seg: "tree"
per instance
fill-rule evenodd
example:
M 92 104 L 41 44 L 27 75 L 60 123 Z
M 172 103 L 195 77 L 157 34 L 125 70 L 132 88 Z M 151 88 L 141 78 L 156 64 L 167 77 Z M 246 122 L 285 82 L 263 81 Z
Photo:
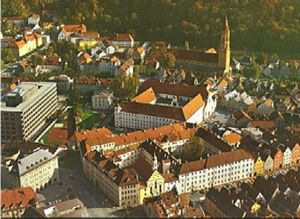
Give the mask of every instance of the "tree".
M 245 67 L 243 70 L 244 77 L 245 76 L 249 78 L 251 78 L 258 79 L 260 76 L 260 66 L 255 63 L 253 65 Z
M 203 139 L 199 138 L 195 136 L 193 136 L 187 144 L 185 144 L 183 149 L 180 155 L 181 158 L 185 160 L 190 161 L 199 160 L 201 155 L 203 154 L 205 148 L 204 144 Z
M 36 66 L 37 65 L 41 65 L 43 63 L 43 59 L 42 55 L 38 54 L 33 55 L 31 56 L 31 60 L 32 64 Z
M 2 60 L 3 60 L 5 64 L 15 61 L 16 57 L 12 50 L 7 48 L 3 48 L 2 50 L 1 48 L 1 54 Z
M 265 65 L 267 63 L 268 59 L 268 55 L 266 53 L 262 52 L 261 52 L 256 59 L 256 63 L 257 63 L 261 65 Z
M 136 93 L 136 91 L 139 85 L 139 82 L 138 77 L 136 73 L 134 73 L 133 76 L 127 76 L 124 74 L 119 74 L 114 78 L 112 86 L 113 91 L 115 98 L 116 96 L 119 100 L 123 100 L 133 98 Z

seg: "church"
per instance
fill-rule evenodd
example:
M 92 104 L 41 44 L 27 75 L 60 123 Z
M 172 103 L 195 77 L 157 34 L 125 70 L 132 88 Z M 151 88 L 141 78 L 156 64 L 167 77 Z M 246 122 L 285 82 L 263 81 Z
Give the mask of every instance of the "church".
M 181 48 L 171 48 L 167 51 L 170 52 L 176 57 L 176 64 L 178 68 L 182 68 L 186 70 L 194 71 L 199 72 L 205 72 L 210 73 L 214 72 L 223 73 L 230 73 L 230 32 L 227 18 L 225 18 L 224 24 L 224 28 L 221 34 L 221 38 L 219 47 L 217 51 L 213 48 L 206 50 L 183 49 Z

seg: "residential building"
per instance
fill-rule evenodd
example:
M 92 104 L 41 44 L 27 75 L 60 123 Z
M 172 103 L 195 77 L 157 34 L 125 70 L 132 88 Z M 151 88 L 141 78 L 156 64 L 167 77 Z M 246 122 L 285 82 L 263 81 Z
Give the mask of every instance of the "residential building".
M 300 144 L 298 143 L 297 143 L 293 146 L 292 150 L 291 161 L 292 165 L 296 165 L 300 163 Z
M 205 202 L 205 209 L 208 213 L 210 215 L 215 218 L 220 218 L 218 217 L 225 218 L 230 217 L 243 218 L 245 215 L 244 211 L 243 211 L 237 207 L 230 201 L 230 197 L 225 195 L 224 193 L 218 192 L 215 188 L 211 188 L 207 193 L 206 195 Z
M 95 93 L 92 97 L 92 108 L 98 110 L 105 110 L 109 108 L 110 108 L 111 105 L 113 100 L 113 93 L 111 91 L 107 90 L 104 90 L 98 93 Z
M 100 60 L 98 68 L 100 73 L 110 73 L 112 76 L 117 70 L 117 69 L 121 64 L 120 60 L 115 56 L 111 57 L 104 57 Z
M 73 79 L 72 79 L 66 75 L 61 75 L 57 76 L 53 76 L 49 78 L 50 83 L 51 82 L 55 82 L 57 87 L 57 92 L 60 94 L 64 94 L 69 92 L 71 84 L 73 84 Z
M 100 36 L 100 34 L 96 32 L 82 32 L 81 35 L 81 40 L 79 42 L 79 49 L 82 50 L 86 50 L 95 47 L 99 44 Z
M 101 90 L 101 83 L 99 79 L 97 78 L 86 76 L 85 75 L 77 78 L 75 78 L 75 83 L 74 89 L 80 93 L 81 94 L 86 94 L 90 92 L 93 93 Z
M 202 208 L 195 208 L 189 205 L 190 201 L 190 193 L 178 195 L 178 193 L 175 188 L 173 190 L 163 193 L 160 195 L 152 198 L 148 198 L 144 200 L 144 211 L 147 217 L 164 218 L 169 218 L 182 217 L 180 216 L 191 218 L 201 218 L 205 216 L 205 214 Z
M 89 217 L 89 215 L 87 209 L 84 205 L 82 201 L 77 198 L 73 199 L 56 202 L 54 203 L 49 206 L 41 207 L 35 209 L 31 209 L 31 212 L 29 211 L 30 209 L 29 209 L 24 213 L 24 217 L 32 217 L 32 211 L 36 211 L 39 214 L 38 217 L 50 218 L 55 217 L 63 218 L 66 217 L 74 217 L 78 218 L 83 217 Z
M 270 99 L 265 100 L 264 103 L 261 104 L 257 107 L 259 115 L 266 117 L 269 117 L 274 111 L 274 102 L 273 100 L 269 98 Z
M 131 58 L 127 60 L 120 66 L 120 68 L 116 70 L 116 75 L 121 74 L 125 74 L 127 76 L 132 76 L 134 72 L 134 60 Z
M 1 217 L 4 218 L 20 218 L 24 213 L 26 209 L 30 207 L 35 205 L 36 199 L 36 194 L 32 188 L 30 187 L 25 187 L 23 188 L 15 188 L 10 190 L 6 189 L 5 190 L 1 190 Z
M 164 150 L 172 152 L 181 149 L 184 144 L 195 134 L 196 128 L 190 127 L 183 124 L 175 124 L 171 125 L 163 126 L 157 128 L 153 128 L 140 131 L 136 131 L 124 134 L 117 135 L 113 135 L 110 130 L 104 128 L 96 130 L 90 130 L 83 133 L 78 132 L 68 140 L 70 145 L 79 145 L 79 143 L 85 140 L 84 149 L 85 152 L 89 152 L 95 150 L 100 151 L 104 151 L 111 150 L 115 151 L 129 147 L 129 146 L 144 142 L 148 139 L 151 139 L 161 146 Z
M 38 25 L 40 20 L 40 16 L 37 14 L 33 13 L 28 19 L 28 23 L 30 26 L 30 24 L 34 25 Z
M 206 130 L 203 128 L 199 128 L 196 134 L 196 136 L 202 139 L 203 139 L 205 150 L 206 153 L 209 154 L 218 154 L 222 152 L 228 152 L 232 150 L 233 148 L 215 135 L 208 130 Z
M 219 154 L 209 156 L 206 160 L 202 159 L 202 160 L 195 161 L 182 164 L 179 174 L 178 179 L 178 184 L 176 186 L 180 194 L 186 192 L 208 188 L 236 181 L 238 181 L 252 177 L 253 174 L 254 162 L 253 156 L 249 153 L 242 149 L 238 149 L 231 152 L 226 152 Z
M 216 98 L 214 97 L 215 93 L 209 90 L 204 86 L 192 86 L 177 84 L 164 83 L 154 80 L 147 80 L 140 86 L 138 94 L 129 102 L 115 107 L 115 127 L 123 127 L 135 129 L 143 129 L 152 127 L 156 127 L 173 123 L 184 122 L 195 124 L 199 124 L 210 117 L 215 110 L 217 102 Z
M 38 191 L 48 185 L 48 184 L 58 180 L 59 176 L 58 171 L 58 156 L 52 153 L 47 149 L 36 148 L 32 153 L 28 154 L 24 154 L 19 152 L 14 156 L 10 158 L 3 162 L 1 166 L 2 171 L 2 182 L 3 186 L 10 187 L 31 187 L 34 191 Z
M 63 25 L 59 34 L 58 35 L 58 41 L 65 40 L 69 41 L 72 34 L 77 33 L 82 33 L 87 31 L 86 26 L 83 24 L 72 24 L 68 25 Z
M 93 151 L 95 152 L 90 152 L 84 156 L 82 161 L 83 167 L 83 171 L 86 177 L 92 182 L 100 188 L 116 205 L 124 208 L 137 206 L 139 202 L 139 184 L 137 179 L 127 170 L 122 170 L 110 160 L 105 157 L 99 152 Z
M 111 43 L 113 46 L 117 46 L 121 48 L 129 48 L 134 46 L 134 40 L 132 36 L 130 35 L 132 34 L 126 33 L 116 33 L 116 35 L 112 38 Z
M 2 142 L 6 142 L 14 140 L 31 139 L 35 136 L 46 123 L 49 118 L 56 112 L 58 104 L 56 84 L 51 82 L 21 82 L 15 89 L 10 91 L 2 98 L 1 107 L 1 134 Z
M 254 168 L 254 173 L 255 177 L 257 175 L 263 175 L 265 172 L 265 163 L 263 159 L 259 156 L 258 156 L 255 161 Z

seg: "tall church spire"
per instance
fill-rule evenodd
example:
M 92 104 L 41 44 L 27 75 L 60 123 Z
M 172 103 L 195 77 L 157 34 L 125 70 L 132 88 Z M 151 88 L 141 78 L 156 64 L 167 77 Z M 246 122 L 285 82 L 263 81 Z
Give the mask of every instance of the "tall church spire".
M 229 73 L 230 71 L 230 31 L 227 17 L 225 17 L 224 22 L 224 28 L 221 34 L 221 39 L 218 54 L 218 62 L 219 66 L 224 68 L 224 73 Z

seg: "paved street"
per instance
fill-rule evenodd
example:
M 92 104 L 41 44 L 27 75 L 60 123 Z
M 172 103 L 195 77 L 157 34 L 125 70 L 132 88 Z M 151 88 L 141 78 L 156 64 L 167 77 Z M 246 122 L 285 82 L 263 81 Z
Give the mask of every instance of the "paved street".
M 141 207 L 133 209 L 128 210 L 128 211 L 117 208 L 98 188 L 94 188 L 88 181 L 83 174 L 80 161 L 78 152 L 70 152 L 68 156 L 72 156 L 72 160 L 74 165 L 72 169 L 63 168 L 63 164 L 60 165 L 60 178 L 59 183 L 56 183 L 46 188 L 41 192 L 46 198 L 46 202 L 52 202 L 56 200 L 62 200 L 67 199 L 68 195 L 70 198 L 74 197 L 78 197 L 85 205 L 88 209 L 89 215 L 92 217 L 115 217 L 128 215 L 129 216 L 144 216 L 143 210 Z

